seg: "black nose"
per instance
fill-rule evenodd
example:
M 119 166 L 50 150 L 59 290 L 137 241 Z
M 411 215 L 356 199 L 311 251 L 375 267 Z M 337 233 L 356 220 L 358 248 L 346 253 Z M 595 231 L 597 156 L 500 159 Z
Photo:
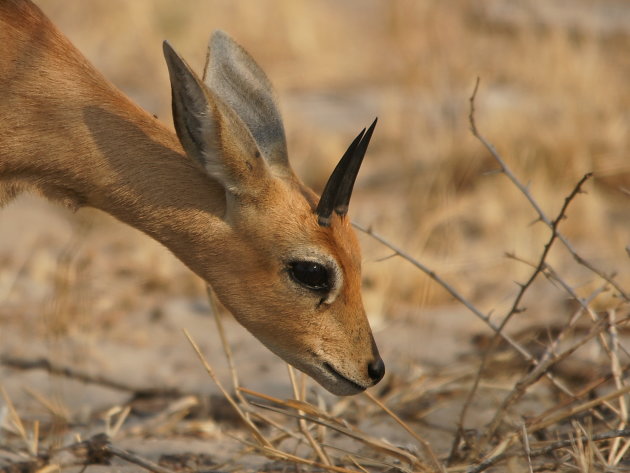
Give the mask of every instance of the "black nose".
M 379 382 L 383 377 L 385 373 L 385 366 L 383 361 L 379 355 L 377 358 L 368 364 L 368 373 L 369 377 L 373 380 L 375 384 Z

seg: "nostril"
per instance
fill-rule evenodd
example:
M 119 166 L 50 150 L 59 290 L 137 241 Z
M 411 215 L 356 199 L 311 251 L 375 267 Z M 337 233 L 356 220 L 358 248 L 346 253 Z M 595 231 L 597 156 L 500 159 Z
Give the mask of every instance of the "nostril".
M 385 366 L 383 360 L 379 357 L 368 364 L 368 374 L 370 378 L 375 382 L 373 383 L 378 383 L 383 377 L 385 373 Z

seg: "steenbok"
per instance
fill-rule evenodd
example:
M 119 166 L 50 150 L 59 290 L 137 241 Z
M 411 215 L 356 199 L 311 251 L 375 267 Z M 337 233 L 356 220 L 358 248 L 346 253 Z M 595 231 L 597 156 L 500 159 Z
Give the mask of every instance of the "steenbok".
M 268 78 L 250 56 L 225 33 L 217 32 L 211 38 L 204 76 L 201 80 L 165 41 L 164 52 L 171 80 L 174 122 L 177 136 L 130 100 L 95 70 L 34 4 L 27 0 L 0 0 L 0 204 L 27 188 L 74 209 L 86 206 L 97 208 L 140 230 L 163 244 L 213 288 L 221 302 L 231 311 L 235 318 L 273 352 L 312 377 L 335 395 L 355 394 L 377 383 L 384 376 L 384 364 L 379 355 L 362 304 L 360 250 L 347 213 L 353 185 L 376 123 L 355 138 L 335 169 L 320 198 L 302 183 L 290 167 L 283 125 Z

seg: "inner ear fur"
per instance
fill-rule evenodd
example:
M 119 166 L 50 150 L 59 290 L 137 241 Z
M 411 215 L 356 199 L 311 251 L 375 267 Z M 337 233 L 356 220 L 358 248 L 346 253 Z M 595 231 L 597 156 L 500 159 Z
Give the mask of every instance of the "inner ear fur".
M 227 191 L 235 195 L 254 194 L 260 192 L 270 174 L 261 152 L 249 129 L 234 110 L 204 84 L 181 57 L 165 41 L 164 52 L 171 80 L 173 117 L 177 134 L 187 154 L 201 164 L 209 175 L 222 184 Z
M 280 113 L 276 104 L 275 93 L 270 81 L 264 72 L 249 54 L 227 34 L 221 31 L 215 31 L 210 39 L 204 75 L 204 82 L 212 92 L 233 109 L 249 130 L 264 158 L 276 173 L 291 173 L 288 157 L 284 128 Z

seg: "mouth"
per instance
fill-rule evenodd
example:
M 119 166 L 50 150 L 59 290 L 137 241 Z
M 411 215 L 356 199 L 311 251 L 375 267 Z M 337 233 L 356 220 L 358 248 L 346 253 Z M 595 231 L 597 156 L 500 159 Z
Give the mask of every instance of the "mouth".
M 326 372 L 334 377 L 336 381 L 342 384 L 346 385 L 345 391 L 342 395 L 354 394 L 365 391 L 367 387 L 361 385 L 349 379 L 341 374 L 327 362 L 324 362 L 322 366 L 326 371 Z
M 294 356 L 287 356 L 286 352 L 275 353 L 294 367 L 307 374 L 328 391 L 333 394 L 339 396 L 348 396 L 357 394 L 363 392 L 375 383 L 368 383 L 367 387 L 343 375 L 330 363 L 322 359 L 322 356 L 310 351 L 306 360 L 304 358 L 300 359 Z

